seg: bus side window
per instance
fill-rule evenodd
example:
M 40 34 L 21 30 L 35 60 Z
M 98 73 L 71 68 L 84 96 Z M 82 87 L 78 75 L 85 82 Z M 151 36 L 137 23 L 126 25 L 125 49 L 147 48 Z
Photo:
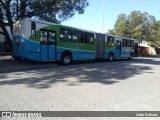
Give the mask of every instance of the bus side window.
M 41 39 L 40 37 L 41 43 L 46 44 L 47 44 L 47 31 L 41 31 Z
M 122 39 L 122 46 L 125 47 L 126 47 L 126 39 Z
M 105 36 L 105 44 L 107 44 L 107 36 Z
M 93 44 L 94 42 L 94 34 L 90 33 L 85 33 L 85 43 L 89 44 Z
M 56 39 L 55 35 L 56 36 L 54 32 L 50 32 L 48 33 L 49 35 L 49 44 L 55 45 L 55 37 Z
M 84 36 L 83 38 L 84 34 L 82 31 L 74 30 L 73 31 L 73 42 L 79 43 L 83 43 L 84 41 Z
M 72 40 L 72 30 L 65 28 L 60 28 L 60 40 L 66 42 L 71 42 Z
M 131 43 L 131 47 L 134 48 L 134 41 L 132 39 Z
M 31 37 L 35 39 L 36 37 L 36 26 L 35 22 L 32 22 L 31 25 Z
M 44 32 L 42 30 L 40 33 L 40 39 L 41 43 L 43 40 L 43 36 Z
M 116 48 L 119 49 L 120 49 L 120 41 L 116 41 Z
M 107 45 L 114 45 L 114 37 L 108 36 L 107 39 Z
M 126 40 L 126 47 L 130 47 L 130 40 Z
M 132 40 L 130 40 L 129 45 L 129 47 L 132 47 Z
M 131 40 L 126 39 L 128 40 L 126 40 L 127 44 L 126 42 L 127 46 L 126 44 L 127 47 L 131 47 Z
M 127 47 L 131 47 L 134 48 L 134 41 L 132 40 L 127 40 Z

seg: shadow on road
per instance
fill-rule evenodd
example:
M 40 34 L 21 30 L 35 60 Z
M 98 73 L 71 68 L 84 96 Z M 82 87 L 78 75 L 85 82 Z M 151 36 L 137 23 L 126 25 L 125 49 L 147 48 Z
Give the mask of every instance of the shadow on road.
M 152 67 L 148 65 L 160 65 L 160 61 L 156 60 L 159 58 L 137 58 L 139 59 L 131 60 L 120 60 L 113 62 L 83 62 L 75 64 L 68 66 L 62 66 L 46 67 L 33 70 L 22 71 L 6 74 L 0 74 L 0 85 L 13 85 L 24 84 L 28 86 L 29 87 L 35 88 L 42 89 L 48 88 L 59 83 L 65 84 L 71 86 L 76 86 L 89 83 L 99 83 L 104 85 L 108 85 L 117 83 L 123 81 L 121 80 L 126 80 L 131 77 L 144 73 L 152 74 L 152 72 L 148 72 L 148 70 L 152 70 Z

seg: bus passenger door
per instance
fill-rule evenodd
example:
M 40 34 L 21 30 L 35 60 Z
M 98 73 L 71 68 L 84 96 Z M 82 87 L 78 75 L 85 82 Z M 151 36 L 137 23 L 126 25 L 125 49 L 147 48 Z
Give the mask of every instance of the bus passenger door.
M 121 41 L 120 40 L 116 40 L 116 48 L 115 57 L 117 58 L 121 58 Z
M 43 61 L 55 61 L 56 59 L 56 32 L 52 31 L 45 30 L 41 30 L 41 43 L 40 47 L 41 45 L 40 52 L 41 50 L 40 55 L 40 60 Z

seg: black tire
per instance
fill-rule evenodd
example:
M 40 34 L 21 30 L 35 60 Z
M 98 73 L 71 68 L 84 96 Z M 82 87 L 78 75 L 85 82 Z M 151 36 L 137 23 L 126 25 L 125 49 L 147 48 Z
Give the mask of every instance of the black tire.
M 131 60 L 133 59 L 133 53 L 131 53 L 128 59 Z
M 111 61 L 109 62 L 114 61 L 114 54 L 112 53 L 110 53 L 108 59 L 108 61 Z
M 64 53 L 62 56 L 61 61 L 62 65 L 67 65 L 71 64 L 72 60 L 72 57 L 70 53 Z

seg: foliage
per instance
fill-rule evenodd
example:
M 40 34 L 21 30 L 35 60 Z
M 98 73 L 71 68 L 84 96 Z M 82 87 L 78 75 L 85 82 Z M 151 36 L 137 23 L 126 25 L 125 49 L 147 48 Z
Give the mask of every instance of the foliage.
M 160 47 L 160 19 L 158 22 L 157 20 L 154 24 L 153 23 L 150 27 L 152 31 L 151 30 L 150 41 L 149 39 L 150 43 L 151 46 Z
M 115 34 L 122 36 L 127 36 L 128 34 L 128 27 L 129 29 L 128 24 L 128 19 L 126 15 L 124 14 L 120 14 L 118 17 L 116 22 L 114 26 L 115 28 Z
M 120 14 L 117 19 L 114 26 L 114 29 L 108 31 L 108 34 L 118 35 L 128 37 L 134 38 L 136 39 L 149 41 L 149 42 L 152 46 L 156 46 L 156 47 L 160 46 L 160 21 L 156 21 L 155 17 L 151 15 L 150 16 L 147 12 L 143 12 L 143 13 L 139 11 L 132 11 L 128 16 L 125 14 Z

